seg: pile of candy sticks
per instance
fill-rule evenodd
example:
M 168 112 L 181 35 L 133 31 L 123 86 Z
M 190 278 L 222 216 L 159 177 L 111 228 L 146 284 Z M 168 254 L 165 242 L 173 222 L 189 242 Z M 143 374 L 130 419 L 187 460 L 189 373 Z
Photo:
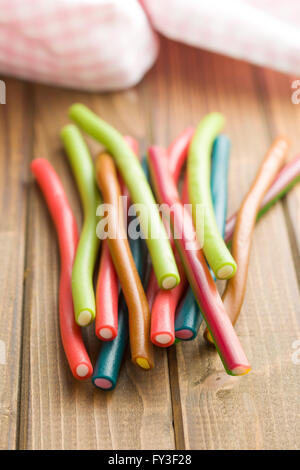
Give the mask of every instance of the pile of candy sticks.
M 59 291 L 59 308 L 61 339 L 70 368 L 75 379 L 82 380 L 91 377 L 94 385 L 102 390 L 112 390 L 116 384 L 129 337 L 132 362 L 146 371 L 154 367 L 153 345 L 166 348 L 178 341 L 187 341 L 195 339 L 204 319 L 206 326 L 203 337 L 214 345 L 228 374 L 237 376 L 247 374 L 251 368 L 234 328 L 240 313 L 245 295 L 251 244 L 255 222 L 300 180 L 300 155 L 286 164 L 289 142 L 282 135 L 275 140 L 266 154 L 256 176 L 237 213 L 227 219 L 228 178 L 230 142 L 227 136 L 221 133 L 225 118 L 219 113 L 211 113 L 204 117 L 196 129 L 188 128 L 166 149 L 155 146 L 148 148 L 148 158 L 139 161 L 137 141 L 130 137 L 125 137 L 81 103 L 70 107 L 70 118 L 78 125 L 70 124 L 62 129 L 61 137 L 80 195 L 84 219 L 80 237 L 74 216 L 59 177 L 49 162 L 41 157 L 32 161 L 31 169 L 43 193 L 57 231 L 61 260 L 61 271 Z M 82 338 L 81 328 L 89 325 L 95 323 L 95 333 L 101 342 L 98 360 L 93 368 Z M 106 148 L 93 161 L 79 128 L 101 143 Z M 222 298 L 216 286 L 216 279 L 228 280 Z M 176 188 L 186 161 L 186 169 L 181 196 Z M 100 246 L 100 238 L 102 242 L 96 287 L 93 282 Z

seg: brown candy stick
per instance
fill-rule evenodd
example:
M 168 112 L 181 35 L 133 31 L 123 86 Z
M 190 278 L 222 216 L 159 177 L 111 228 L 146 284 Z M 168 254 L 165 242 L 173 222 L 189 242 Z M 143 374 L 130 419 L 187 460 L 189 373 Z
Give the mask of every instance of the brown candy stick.
M 121 192 L 119 184 L 115 165 L 111 156 L 106 153 L 101 153 L 96 159 L 96 178 L 103 198 L 103 202 L 110 205 L 110 218 L 112 233 L 108 240 L 109 249 L 118 275 L 127 305 L 129 314 L 129 335 L 132 361 L 142 368 L 147 370 L 154 367 L 153 352 L 153 348 L 150 339 L 150 314 L 146 296 L 131 253 L 124 224 L 124 218 L 122 206 L 120 203 Z
M 273 143 L 267 153 L 251 187 L 242 204 L 238 212 L 232 243 L 232 254 L 237 264 L 238 268 L 235 276 L 228 281 L 222 298 L 225 309 L 229 316 L 232 323 L 235 324 L 238 318 L 244 299 L 245 295 L 252 238 L 257 217 L 261 204 L 266 193 L 273 182 L 277 174 L 285 162 L 289 145 L 288 139 L 280 135 Z M 208 341 L 213 342 L 207 329 L 204 334 Z

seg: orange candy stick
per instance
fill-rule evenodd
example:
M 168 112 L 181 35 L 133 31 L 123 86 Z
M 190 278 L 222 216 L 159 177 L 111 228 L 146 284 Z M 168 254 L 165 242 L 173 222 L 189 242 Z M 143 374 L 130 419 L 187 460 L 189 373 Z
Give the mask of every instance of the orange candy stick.
M 115 233 L 108 240 L 109 249 L 115 266 L 129 311 L 129 335 L 132 361 L 142 368 L 147 370 L 153 368 L 154 364 L 152 346 L 150 340 L 150 314 L 146 296 L 131 253 L 124 224 L 124 218 L 122 208 L 119 203 L 121 195 L 120 185 L 118 181 L 116 169 L 112 157 L 106 153 L 102 153 L 96 159 L 96 178 L 105 204 L 110 204 L 111 208 L 111 225 Z

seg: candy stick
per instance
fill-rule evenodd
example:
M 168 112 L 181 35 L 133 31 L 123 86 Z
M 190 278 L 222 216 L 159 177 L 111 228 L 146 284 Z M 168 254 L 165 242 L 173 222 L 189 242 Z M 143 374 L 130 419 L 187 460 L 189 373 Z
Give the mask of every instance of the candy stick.
M 144 369 L 149 369 L 153 367 L 153 352 L 151 343 L 149 338 L 150 322 L 150 313 L 146 297 L 132 257 L 124 226 L 123 219 L 122 209 L 119 204 L 119 199 L 121 194 L 115 166 L 112 157 L 105 153 L 101 153 L 96 160 L 96 177 L 105 203 L 110 205 L 113 210 L 111 212 L 112 225 L 115 229 L 114 237 L 109 237 L 108 242 L 113 261 L 117 272 L 128 308 L 129 312 L 129 332 L 132 361 Z
M 218 230 L 223 237 L 224 235 L 227 211 L 228 175 L 228 166 L 230 150 L 230 141 L 226 135 L 219 135 L 216 139 L 213 146 L 212 157 L 211 186 L 212 197 Z M 176 336 L 183 340 L 191 340 L 195 338 L 202 322 L 203 318 L 195 299 L 191 288 L 190 288 L 176 315 L 175 326 Z M 183 197 L 183 203 L 188 203 L 187 181 L 187 177 L 184 184 Z
M 214 212 L 210 188 L 211 168 L 211 151 L 214 140 L 224 124 L 224 117 L 219 113 L 211 113 L 204 118 L 199 125 L 196 131 L 189 148 L 188 165 L 188 181 L 189 199 L 192 206 L 192 210 L 193 218 L 199 242 L 201 242 L 202 235 L 201 232 L 202 226 L 197 222 L 199 209 L 202 208 L 204 219 L 204 229 L 203 250 L 209 264 L 218 279 L 227 279 L 233 277 L 236 271 L 236 264 L 221 235 L 218 229 Z
M 111 390 L 115 388 L 117 381 L 128 338 L 128 311 L 123 293 L 121 292 L 119 297 L 118 316 L 118 335 L 113 341 L 107 342 L 102 346 L 95 366 L 92 381 L 95 386 L 104 390 Z M 144 246 L 143 241 L 139 238 L 135 240 L 130 239 L 129 241 L 132 254 L 138 273 L 142 280 L 146 265 L 144 253 Z M 138 153 L 137 144 L 134 149 L 135 153 Z M 123 187 L 122 193 L 124 196 L 125 190 Z M 142 164 L 144 170 L 144 159 Z M 135 142 L 128 142 L 131 144 Z
M 174 320 L 176 308 L 187 286 L 187 280 L 182 262 L 176 251 L 173 239 L 171 239 L 172 246 L 179 271 L 181 280 L 178 286 L 170 291 L 165 291 L 162 289 L 156 291 L 155 299 L 151 301 L 151 341 L 156 345 L 162 347 L 169 347 L 175 342 L 175 333 Z M 182 166 L 186 158 L 189 144 L 194 131 L 192 129 L 188 129 L 179 136 L 169 148 L 168 152 L 168 166 L 175 182 L 177 184 Z M 150 284 L 150 289 L 148 285 L 149 294 L 154 291 L 155 287 Z
M 146 294 L 150 312 L 151 312 L 154 300 L 157 293 L 159 289 L 159 286 L 152 265 L 150 256 L 148 256 L 147 269 L 148 278 L 147 283 L 147 287 Z M 144 157 L 142 161 L 142 167 L 148 182 L 150 181 L 150 177 L 148 165 L 147 161 L 147 157 Z
M 185 267 L 186 273 L 200 307 L 205 317 L 206 322 L 214 339 L 216 346 L 226 370 L 231 375 L 242 375 L 248 373 L 251 368 L 246 357 L 227 314 L 210 273 L 201 250 L 199 250 L 195 232 L 190 214 L 182 204 L 179 197 L 174 181 L 170 172 L 166 161 L 163 157 L 162 152 L 156 147 L 149 148 L 149 161 L 150 171 L 156 194 L 159 201 L 166 204 L 172 208 L 170 215 L 172 230 L 175 235 L 175 242 Z M 177 236 L 181 232 L 181 237 Z
M 242 204 L 238 213 L 232 243 L 232 250 L 234 257 L 238 260 L 239 268 L 235 276 L 227 284 L 222 299 L 230 320 L 234 325 L 237 320 L 243 303 L 245 295 L 251 245 L 253 233 L 258 212 L 265 194 L 272 183 L 278 172 L 283 165 L 287 155 L 289 144 L 285 137 L 278 137 L 273 143 L 266 155 L 251 187 Z M 210 341 L 212 340 L 207 329 L 205 336 Z
M 151 268 L 148 282 L 146 294 L 149 307 L 150 311 L 152 311 L 153 304 L 156 296 L 159 290 L 159 288 L 155 274 L 152 268 L 151 266 Z
M 136 139 L 130 136 L 126 135 L 125 134 L 124 139 L 135 155 L 138 156 L 139 150 L 139 145 Z
M 118 293 L 119 295 L 118 278 L 110 253 L 107 239 L 102 241 L 101 255 L 96 290 L 96 309 L 95 332 L 99 339 L 103 341 L 110 341 L 116 337 L 118 332 Z
M 286 164 L 278 174 L 276 178 L 267 192 L 262 202 L 261 207 L 258 213 L 257 220 L 258 220 L 280 199 L 285 195 L 292 189 L 294 185 L 300 181 L 300 154 L 292 160 Z M 225 240 L 227 244 L 232 238 L 237 217 L 237 212 L 229 218 L 226 223 L 226 227 Z
M 60 329 L 63 347 L 72 373 L 76 379 L 81 380 L 91 376 L 93 371 L 92 365 L 86 350 L 82 339 L 81 330 L 75 322 L 71 288 L 71 279 L 73 263 L 75 256 L 78 239 L 78 235 L 76 222 L 60 180 L 50 163 L 46 160 L 40 158 L 34 160 L 31 164 L 31 170 L 35 177 L 42 191 L 52 218 L 56 228 L 59 243 L 61 263 L 61 268 L 59 290 L 59 309 Z
M 214 140 L 211 162 L 211 189 L 212 199 L 215 217 L 218 230 L 223 239 L 224 237 L 227 212 L 228 196 L 228 170 L 230 150 L 230 140 L 226 135 L 222 134 Z
M 176 313 L 175 322 L 175 332 L 176 338 L 186 341 L 192 340 L 196 338 L 200 327 L 203 321 L 203 317 L 198 304 L 196 300 L 192 289 L 189 288 L 186 295 L 182 300 Z
M 118 313 L 118 335 L 111 341 L 104 342 L 101 346 L 100 350 L 94 369 L 92 381 L 95 386 L 103 390 L 111 390 L 115 388 L 117 381 L 128 338 L 128 312 L 125 300 L 122 294 L 120 294 Z
M 172 142 L 167 151 L 168 157 L 169 168 L 172 175 L 176 183 L 179 179 L 179 178 L 182 167 L 186 160 L 189 147 L 190 143 L 195 131 L 193 128 L 189 128 L 184 131 Z
M 102 120 L 94 113 L 85 106 L 81 104 L 74 104 L 70 110 L 70 117 L 78 123 L 80 127 L 97 140 L 103 144 L 112 155 L 125 182 L 130 192 L 131 197 L 134 204 L 138 204 L 140 222 L 143 233 L 144 233 L 156 275 L 158 280 L 159 286 L 167 289 L 171 289 L 177 285 L 180 281 L 178 272 L 171 247 L 161 219 L 150 187 L 137 158 L 124 140 L 120 133 L 107 123 Z
M 73 125 L 66 125 L 61 132 L 61 136 L 77 185 L 79 191 L 84 213 L 84 222 L 76 254 L 72 275 L 72 290 L 76 322 L 81 326 L 86 326 L 92 322 L 95 318 L 95 297 L 93 283 L 93 275 L 99 244 L 99 240 L 96 235 L 96 227 L 97 223 L 96 214 L 96 209 L 100 202 L 100 198 L 95 181 L 93 163 L 87 147 L 78 129 Z
M 191 288 L 189 288 L 177 311 L 175 319 L 175 332 L 176 338 L 180 338 L 182 340 L 191 340 L 195 338 L 201 325 L 203 318 L 193 292 Z M 182 133 L 168 148 L 169 163 L 169 167 L 176 183 L 178 180 L 182 167 L 186 160 L 190 143 L 195 131 L 193 128 L 189 128 Z M 183 281 L 182 275 L 180 280 Z
M 117 336 L 118 328 L 118 293 L 119 295 L 118 279 L 110 253 L 107 239 L 103 240 L 101 254 L 96 291 L 96 308 L 95 331 L 100 340 L 105 341 L 110 341 Z M 129 193 L 123 181 L 120 181 L 122 195 L 126 198 L 126 219 L 128 211 L 129 201 Z M 124 138 L 135 153 L 138 154 L 138 145 L 135 139 L 129 136 L 124 137 Z
M 118 335 L 113 341 L 107 342 L 102 345 L 94 370 L 94 373 L 92 379 L 94 385 L 103 390 L 111 390 L 115 388 L 117 381 L 122 360 L 125 350 L 128 338 L 128 311 L 123 293 L 121 291 L 119 298 L 118 327 Z M 130 246 L 135 264 L 140 278 L 142 279 L 145 267 L 145 259 L 143 247 L 143 240 L 139 238 L 136 240 L 130 240 Z
M 151 340 L 156 346 L 165 347 L 171 346 L 175 340 L 174 320 L 176 308 L 188 284 L 186 278 L 183 264 L 174 246 L 175 259 L 178 267 L 181 280 L 179 285 L 170 291 L 160 289 L 155 297 L 151 313 Z
M 127 227 L 128 208 L 129 210 L 130 202 L 130 194 L 128 189 L 121 175 L 119 173 L 119 180 L 121 191 L 123 198 L 125 198 L 124 212 L 125 220 L 125 224 Z M 128 145 L 132 150 L 137 157 L 138 155 L 139 147 L 138 143 L 135 139 L 130 136 L 124 136 L 124 139 Z
M 181 282 L 176 288 L 169 292 L 159 291 L 156 297 L 151 313 L 151 340 L 155 345 L 163 347 L 169 347 L 175 341 L 175 331 L 178 330 L 178 337 L 185 340 L 191 339 L 197 335 L 198 330 L 191 330 L 191 325 L 199 329 L 203 318 L 197 303 L 192 292 L 187 294 L 187 302 L 182 302 L 181 307 L 184 311 L 179 313 L 176 317 L 176 322 L 174 328 L 174 319 L 176 308 L 186 288 L 187 282 L 183 266 L 181 260 L 177 258 L 175 252 L 175 257 L 180 274 Z M 214 196 L 214 203 L 218 210 L 218 216 L 217 221 L 220 226 L 220 230 L 223 235 L 226 218 L 227 204 L 227 182 L 229 151 L 230 144 L 229 139 L 225 136 L 219 136 L 214 143 L 212 163 L 212 188 Z M 190 142 L 193 135 L 193 129 L 188 129 L 179 136 L 169 148 L 168 153 L 168 165 L 176 184 L 179 177 L 182 166 L 186 158 Z M 193 300 L 195 305 L 191 308 Z M 187 326 L 185 329 L 185 322 Z

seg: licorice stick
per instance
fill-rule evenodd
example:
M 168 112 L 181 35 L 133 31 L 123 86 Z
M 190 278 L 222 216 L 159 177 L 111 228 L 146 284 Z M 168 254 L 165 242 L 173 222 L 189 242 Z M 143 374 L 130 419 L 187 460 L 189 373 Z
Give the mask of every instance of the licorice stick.
M 236 269 L 236 263 L 225 243 L 218 229 L 214 212 L 210 187 L 211 171 L 211 153 L 214 140 L 221 130 L 224 124 L 224 117 L 219 113 L 214 112 L 207 115 L 199 124 L 189 147 L 188 164 L 187 163 L 189 200 L 192 205 L 192 214 L 199 242 L 203 244 L 203 250 L 206 258 L 216 277 L 220 279 L 228 279 L 235 275 Z M 203 235 L 202 232 L 203 226 L 199 222 L 199 213 L 200 209 L 203 214 L 204 228 Z
M 148 254 L 147 273 L 148 274 L 146 294 L 150 312 L 151 312 L 154 300 L 157 293 L 159 289 L 159 287 L 151 261 L 151 258 Z M 144 157 L 142 161 L 142 167 L 148 182 L 150 181 L 150 178 L 149 169 L 147 161 L 147 157 Z
M 190 288 L 176 315 L 176 320 L 174 326 L 174 319 L 176 308 L 186 288 L 187 282 L 183 266 L 181 260 L 176 258 L 176 251 L 175 257 L 180 274 L 181 282 L 176 288 L 167 293 L 162 291 L 158 292 L 151 313 L 151 340 L 155 345 L 163 347 L 168 347 L 173 344 L 175 337 L 175 331 L 178 338 L 185 340 L 190 340 L 195 338 L 202 322 L 203 318 L 191 288 Z M 220 135 L 214 142 L 212 156 L 212 166 L 211 187 L 212 191 L 214 208 L 216 208 L 216 219 L 218 228 L 223 237 L 227 211 L 227 181 L 230 144 L 228 137 L 224 135 Z M 179 177 L 181 169 L 186 158 L 190 142 L 194 132 L 194 129 L 187 129 L 172 143 L 168 150 L 168 165 L 176 184 Z
M 281 136 L 276 139 L 268 151 L 256 176 L 247 195 L 244 199 L 238 213 L 232 243 L 232 251 L 233 255 L 238 262 L 239 268 L 234 278 L 230 279 L 227 283 L 222 299 L 230 320 L 234 324 L 236 323 L 242 306 L 245 295 L 247 279 L 251 245 L 255 224 L 257 217 L 263 198 L 286 159 L 289 144 L 286 138 Z M 207 329 L 204 334 L 207 339 L 211 342 L 212 338 Z
M 186 295 L 182 300 L 176 312 L 174 330 L 175 328 L 175 342 L 179 342 L 179 339 L 184 340 L 191 340 L 195 338 L 203 320 L 199 306 L 196 300 L 193 292 L 191 288 L 189 288 Z M 168 155 L 169 159 L 168 164 L 175 181 L 178 181 L 182 167 L 186 160 L 190 143 L 195 131 L 193 128 L 187 129 L 175 139 L 168 149 Z
M 197 302 L 194 295 L 193 290 L 189 288 L 186 295 L 182 300 L 180 304 L 176 313 L 175 320 L 175 335 L 177 339 L 185 341 L 189 341 L 196 338 L 201 325 L 203 321 L 203 317 L 201 311 Z
M 121 191 L 123 198 L 125 198 L 125 203 L 124 207 L 125 215 L 124 213 L 125 219 L 125 225 L 127 226 L 128 211 L 130 204 L 130 194 L 128 189 L 121 175 L 119 173 L 119 179 Z M 124 136 L 124 139 L 135 155 L 138 156 L 139 148 L 138 142 L 133 138 L 130 136 Z
M 214 211 L 217 226 L 220 234 L 224 238 L 227 213 L 228 199 L 228 176 L 229 164 L 230 148 L 231 146 L 229 138 L 225 135 L 221 134 L 214 141 L 211 159 L 211 192 Z
M 181 259 L 176 250 L 174 240 L 170 239 L 181 280 L 178 286 L 170 291 L 159 289 L 156 293 L 151 310 L 151 332 L 150 334 L 151 340 L 156 346 L 165 347 L 171 346 L 175 340 L 175 314 L 177 306 L 187 286 L 187 280 Z M 164 154 L 164 158 L 168 158 L 168 165 L 176 185 L 179 178 L 181 169 L 186 157 L 189 143 L 193 134 L 193 129 L 186 129 L 171 145 L 167 152 L 168 155 Z M 148 286 L 149 293 L 151 291 Z
M 118 277 L 111 257 L 107 239 L 102 242 L 101 254 L 96 289 L 96 307 L 95 332 L 98 338 L 103 341 L 111 341 L 118 335 L 118 298 L 119 292 L 118 281 Z
M 149 336 L 150 330 L 150 313 L 146 297 L 132 257 L 125 230 L 123 216 L 120 212 L 122 209 L 119 204 L 119 199 L 121 194 L 115 166 L 112 157 L 106 153 L 101 153 L 96 160 L 96 178 L 105 203 L 111 205 L 111 221 L 112 225 L 115 229 L 114 237 L 107 238 L 113 261 L 118 275 L 129 313 L 129 332 L 131 353 L 132 361 L 144 369 L 150 369 L 154 366 L 153 355 L 153 351 Z
M 151 267 L 146 293 L 147 299 L 150 311 L 152 311 L 153 304 L 156 296 L 159 290 L 159 288 L 155 274 L 151 265 Z
M 146 295 L 149 307 L 150 312 L 151 312 L 154 300 L 159 289 L 159 286 L 157 280 L 151 261 L 151 258 L 148 254 L 147 267 L 147 284 Z M 147 157 L 145 157 L 142 161 L 142 167 L 148 181 L 149 183 L 150 179 L 149 168 L 148 169 Z
M 157 346 L 164 347 L 170 347 L 175 342 L 175 329 L 174 325 L 176 308 L 188 284 L 183 264 L 179 255 L 174 247 L 174 253 L 176 262 L 178 267 L 181 280 L 178 286 L 169 291 L 163 289 L 159 289 L 154 300 L 151 312 L 151 342 Z
M 216 347 L 226 370 L 231 375 L 242 375 L 248 373 L 251 368 L 224 307 L 201 250 L 199 250 L 191 215 L 182 204 L 179 197 L 175 183 L 170 173 L 166 159 L 163 156 L 161 150 L 156 147 L 149 148 L 149 165 L 153 183 L 157 198 L 161 204 L 163 203 L 173 208 L 170 212 L 171 225 L 177 249 L 182 259 L 186 272 L 188 278 L 211 333 L 214 339 Z M 177 236 L 181 233 L 181 237 Z
M 116 337 L 118 332 L 118 298 L 119 292 L 118 279 L 110 253 L 107 239 L 103 240 L 96 289 L 96 308 L 95 331 L 99 339 L 103 341 L 110 341 Z M 123 181 L 120 181 L 122 196 L 126 198 L 125 221 L 127 216 L 129 203 L 129 193 Z M 138 152 L 138 145 L 135 139 L 129 136 L 124 137 L 124 138 L 135 153 L 136 155 Z
M 118 325 L 118 336 L 112 341 L 103 343 L 101 347 L 99 355 L 96 362 L 92 379 L 94 385 L 103 390 L 111 390 L 115 388 L 117 381 L 128 338 L 128 311 L 123 293 L 121 291 L 119 298 Z M 145 267 L 145 255 L 143 247 L 143 240 L 139 238 L 135 240 L 130 240 L 130 246 L 135 264 L 139 275 L 142 280 Z
M 111 341 L 107 341 L 102 343 L 100 350 L 94 369 L 92 380 L 93 384 L 98 388 L 109 391 L 115 388 L 128 339 L 128 312 L 125 300 L 122 294 L 120 292 L 118 307 L 118 335 Z
M 230 149 L 230 141 L 226 135 L 219 135 L 214 142 L 212 154 L 211 173 L 211 188 L 213 204 L 218 229 L 222 236 L 224 235 L 227 211 L 228 191 L 228 168 Z M 196 337 L 202 322 L 203 317 L 194 297 L 192 289 L 190 287 L 187 295 L 181 304 L 176 315 L 175 326 L 176 336 L 183 340 L 191 340 Z M 183 193 L 183 203 L 188 203 L 187 178 L 185 178 Z
M 153 194 L 138 160 L 119 132 L 100 118 L 83 104 L 75 104 L 70 109 L 70 117 L 83 129 L 89 134 L 104 145 L 114 158 L 116 164 L 130 192 L 131 198 L 134 204 L 138 204 L 140 224 L 146 240 L 158 282 L 160 287 L 167 289 L 174 288 L 180 281 L 179 275 L 172 250 L 164 227 L 157 208 Z
M 59 242 L 61 265 L 60 269 L 59 300 L 59 311 L 60 329 L 63 347 L 72 373 L 76 379 L 82 380 L 91 376 L 93 371 L 92 365 L 83 341 L 80 328 L 75 321 L 71 287 L 71 283 L 72 269 L 78 241 L 78 234 L 76 222 L 60 180 L 52 166 L 46 159 L 38 158 L 31 163 L 31 170 L 35 177 L 43 194 L 55 226 Z
M 168 157 L 169 169 L 176 183 L 179 179 L 180 173 L 184 164 L 186 160 L 189 147 L 192 138 L 195 132 L 195 128 L 188 128 L 182 132 L 170 145 L 167 150 Z
M 72 273 L 72 290 L 76 322 L 81 326 L 88 326 L 95 318 L 95 296 L 93 282 L 93 276 L 99 245 L 99 240 L 96 234 L 96 224 L 97 226 L 96 212 L 97 208 L 100 203 L 100 196 L 96 186 L 93 163 L 88 148 L 79 131 L 75 125 L 66 125 L 61 132 L 61 136 L 78 188 L 83 208 L 84 216 L 84 222 L 77 250 Z
M 296 183 L 300 181 L 300 155 L 298 155 L 285 165 L 282 169 L 278 174 L 276 178 L 267 192 L 262 202 L 261 207 L 258 213 L 257 220 L 263 215 L 280 199 L 289 192 Z M 227 244 L 232 238 L 237 217 L 237 213 L 234 214 L 227 220 L 226 225 L 225 240 Z
M 121 292 L 119 297 L 118 310 L 118 336 L 112 341 L 104 343 L 100 350 L 94 370 L 92 381 L 95 386 L 103 390 L 113 390 L 116 386 L 122 361 L 128 340 L 128 311 L 123 292 Z M 139 275 L 142 280 L 144 273 L 146 264 L 145 260 L 146 256 L 144 252 L 144 244 L 142 239 L 139 238 L 135 240 L 129 239 L 132 255 Z M 138 147 L 136 142 L 132 139 L 128 142 L 132 147 L 137 155 L 138 152 Z M 126 194 L 126 187 L 123 187 L 122 194 Z M 144 160 L 142 164 L 144 170 Z

